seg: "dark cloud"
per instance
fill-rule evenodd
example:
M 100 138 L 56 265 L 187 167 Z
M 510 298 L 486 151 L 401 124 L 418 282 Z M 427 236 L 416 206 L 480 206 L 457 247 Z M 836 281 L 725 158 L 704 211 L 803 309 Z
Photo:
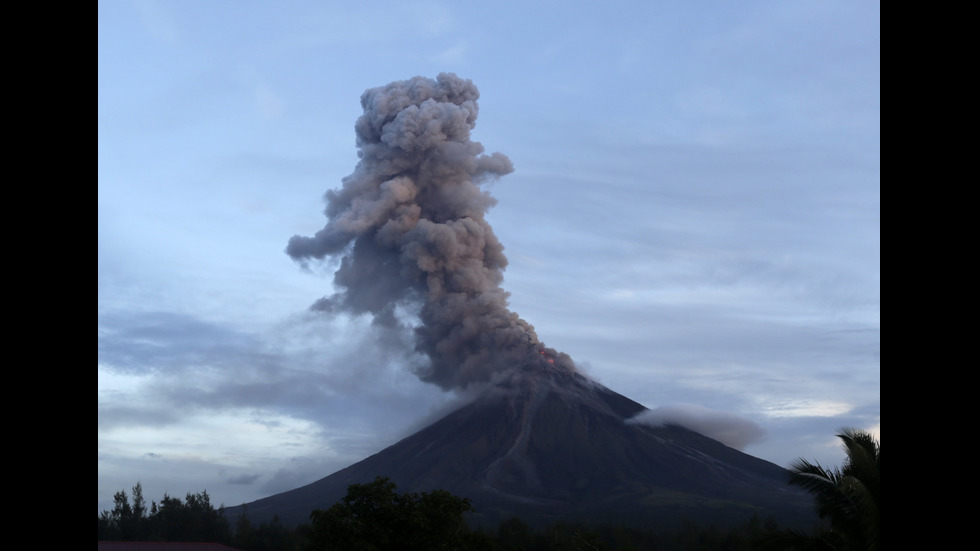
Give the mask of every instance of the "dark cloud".
M 262 475 L 256 474 L 250 474 L 248 475 L 241 475 L 232 477 L 226 480 L 227 483 L 237 485 L 250 485 L 255 483 Z
M 179 413 L 170 408 L 144 404 L 138 405 L 133 404 L 125 405 L 112 405 L 101 400 L 98 406 L 98 426 L 100 430 L 108 430 L 125 427 L 158 427 L 176 424 L 183 418 Z
M 307 314 L 278 324 L 259 335 L 185 315 L 150 312 L 131 312 L 100 315 L 99 365 L 107 374 L 118 373 L 138 381 L 138 398 L 131 387 L 107 387 L 100 396 L 99 423 L 101 428 L 172 425 L 200 412 L 268 408 L 293 417 L 309 420 L 329 430 L 339 426 L 354 426 L 385 415 L 371 404 L 381 401 L 387 414 L 410 418 L 430 404 L 439 391 L 420 392 L 421 388 L 431 388 L 405 373 L 404 365 L 412 359 L 393 352 L 397 347 L 388 328 L 364 324 L 343 315 L 328 320 Z M 416 386 L 406 386 L 406 381 L 414 381 Z
M 269 358 L 263 358 L 259 350 L 261 345 L 258 339 L 249 334 L 191 316 L 166 312 L 116 312 L 99 315 L 98 357 L 102 365 L 135 374 L 158 371 L 171 372 L 208 366 L 241 364 L 254 365 L 267 363 Z

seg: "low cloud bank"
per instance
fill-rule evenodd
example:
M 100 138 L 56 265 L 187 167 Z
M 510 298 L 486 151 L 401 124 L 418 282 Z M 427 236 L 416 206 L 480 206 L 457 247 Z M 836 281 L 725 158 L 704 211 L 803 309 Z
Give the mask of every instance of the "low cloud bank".
M 715 410 L 692 404 L 673 404 L 645 411 L 632 418 L 627 422 L 657 426 L 676 424 L 687 428 L 708 437 L 719 441 L 728 446 L 742 451 L 747 445 L 759 442 L 764 438 L 765 432 L 758 424 L 730 413 Z

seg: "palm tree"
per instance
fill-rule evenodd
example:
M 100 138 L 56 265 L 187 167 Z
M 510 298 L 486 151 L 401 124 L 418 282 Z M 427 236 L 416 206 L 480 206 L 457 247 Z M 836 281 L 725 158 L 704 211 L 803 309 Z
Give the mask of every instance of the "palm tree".
M 842 467 L 829 469 L 801 458 L 792 463 L 790 469 L 790 483 L 802 487 L 814 496 L 819 517 L 830 520 L 830 528 L 812 536 L 793 531 L 784 532 L 767 542 L 766 549 L 792 549 L 854 551 L 880 551 L 880 443 L 869 432 L 846 428 L 836 435 L 843 441 L 846 458 Z

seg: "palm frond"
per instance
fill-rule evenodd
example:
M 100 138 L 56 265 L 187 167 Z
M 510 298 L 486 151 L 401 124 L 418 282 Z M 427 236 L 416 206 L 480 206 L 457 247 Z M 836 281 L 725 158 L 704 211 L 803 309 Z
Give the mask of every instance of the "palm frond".
M 834 548 L 864 551 L 878 551 L 880 547 L 880 444 L 869 432 L 846 428 L 837 433 L 843 444 L 846 458 L 842 468 L 829 469 L 801 458 L 793 462 L 790 467 L 790 483 L 801 487 L 814 496 L 818 513 L 821 518 L 830 518 L 831 530 L 823 534 L 824 540 L 831 536 L 840 540 Z

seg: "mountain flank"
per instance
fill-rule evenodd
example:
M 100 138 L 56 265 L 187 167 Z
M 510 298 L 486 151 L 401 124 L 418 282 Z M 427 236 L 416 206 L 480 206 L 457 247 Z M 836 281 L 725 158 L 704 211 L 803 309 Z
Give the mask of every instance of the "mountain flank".
M 811 496 L 787 484 L 788 472 L 779 466 L 751 456 L 678 425 L 656 427 L 627 421 L 647 408 L 576 373 L 556 370 L 513 371 L 508 379 L 487 387 L 478 398 L 430 425 L 370 457 L 308 485 L 246 504 L 247 515 L 254 521 L 270 520 L 275 514 L 286 524 L 306 523 L 313 509 L 326 509 L 343 497 L 349 484 L 371 482 L 376 476 L 388 476 L 402 492 L 442 489 L 472 500 L 475 510 L 469 523 L 490 526 L 514 516 L 534 525 L 545 525 L 559 520 L 619 523 L 648 527 L 683 521 L 728 525 L 747 521 L 752 515 L 773 516 L 781 525 L 810 526 L 815 521 Z M 237 515 L 241 507 L 228 509 L 230 515 Z

